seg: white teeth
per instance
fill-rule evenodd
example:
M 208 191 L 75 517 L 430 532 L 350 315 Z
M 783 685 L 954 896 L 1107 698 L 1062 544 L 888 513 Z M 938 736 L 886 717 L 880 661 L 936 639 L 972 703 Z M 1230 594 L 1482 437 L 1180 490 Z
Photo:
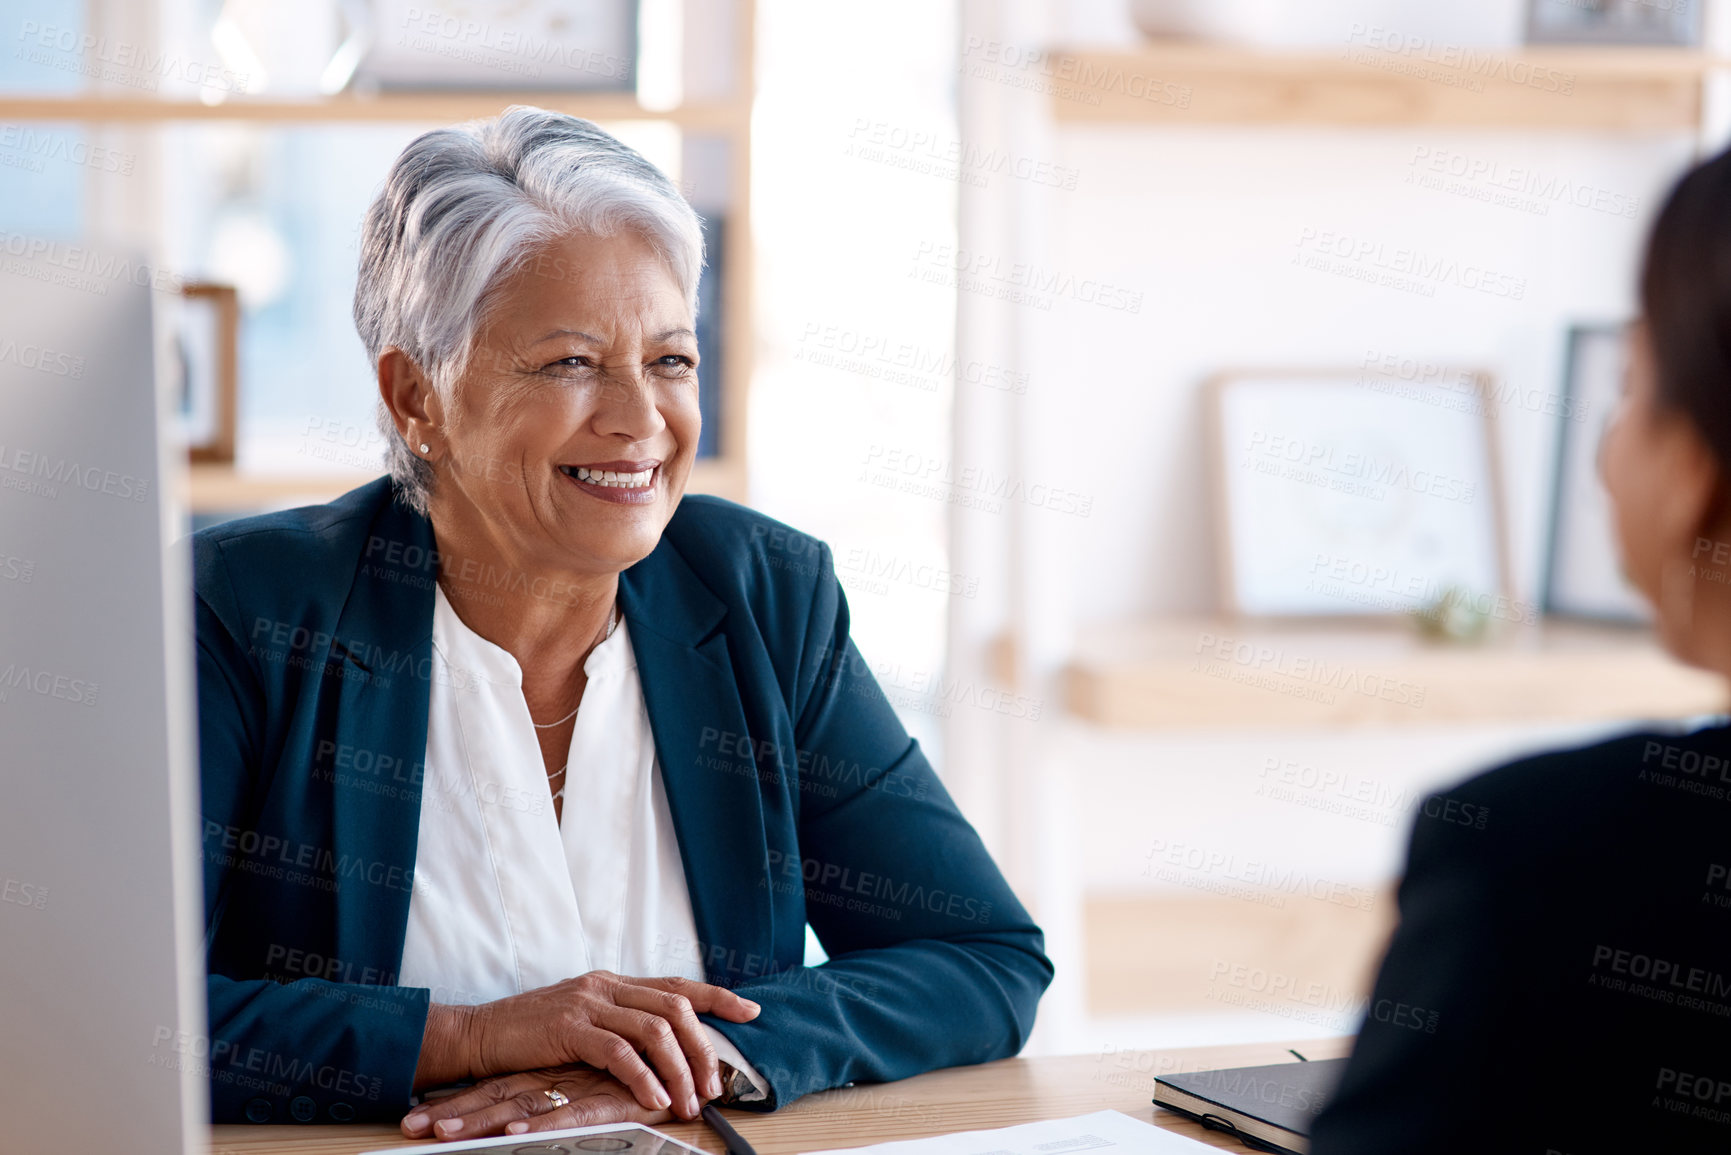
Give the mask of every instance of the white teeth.
M 578 467 L 575 471 L 575 475 L 578 480 L 591 484 L 606 487 L 629 488 L 642 488 L 649 485 L 654 475 L 654 469 L 632 473 L 592 470 L 585 467 Z

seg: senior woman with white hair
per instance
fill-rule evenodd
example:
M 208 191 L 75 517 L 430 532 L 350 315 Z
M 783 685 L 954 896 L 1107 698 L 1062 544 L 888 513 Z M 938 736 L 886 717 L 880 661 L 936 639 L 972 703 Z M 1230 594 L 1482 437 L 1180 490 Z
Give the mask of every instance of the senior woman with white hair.
M 364 223 L 354 318 L 377 374 L 391 473 L 328 504 L 227 523 L 195 535 L 211 1091 L 218 1121 L 398 1120 L 410 1137 L 461 1138 L 617 1121 L 694 1117 L 707 1099 L 768 1111 L 814 1090 L 1015 1054 L 1052 973 L 1041 936 L 901 725 L 854 646 L 828 547 L 726 500 L 683 496 L 700 432 L 695 306 L 702 251 L 698 218 L 660 171 L 587 121 L 519 106 L 488 122 L 423 134 L 398 157 Z M 829 959 L 803 965 L 808 922 Z

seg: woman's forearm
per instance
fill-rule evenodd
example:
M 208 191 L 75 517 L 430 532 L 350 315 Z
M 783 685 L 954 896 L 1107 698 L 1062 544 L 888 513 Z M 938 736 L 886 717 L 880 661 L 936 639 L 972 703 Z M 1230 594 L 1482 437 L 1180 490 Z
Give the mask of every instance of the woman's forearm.
M 736 991 L 762 1005 L 764 1013 L 749 1023 L 716 1024 L 766 1081 L 771 1099 L 733 1104 L 745 1110 L 779 1109 L 804 1095 L 854 1082 L 889 1082 L 935 1069 L 1011 1057 L 1021 1049 L 1032 1027 L 1039 998 L 1053 976 L 1037 928 L 1016 928 L 1005 918 L 1000 928 L 950 940 L 927 939 L 838 954 L 816 967 L 795 966 L 759 976 Z
M 211 1050 L 222 1059 L 210 1062 L 209 1088 L 213 1121 L 225 1124 L 302 1118 L 309 1098 L 320 1121 L 396 1122 L 410 1102 L 418 1050 L 424 1036 L 428 996 L 426 988 L 346 985 L 309 977 L 285 984 L 267 979 L 238 980 L 212 973 L 206 983 Z M 283 1077 L 264 1080 L 244 1076 L 267 1063 L 284 1069 Z
M 468 1080 L 474 1076 L 471 1047 L 474 1015 L 473 1008 L 434 1003 L 429 1005 L 425 1029 L 413 1084 L 414 1091 Z

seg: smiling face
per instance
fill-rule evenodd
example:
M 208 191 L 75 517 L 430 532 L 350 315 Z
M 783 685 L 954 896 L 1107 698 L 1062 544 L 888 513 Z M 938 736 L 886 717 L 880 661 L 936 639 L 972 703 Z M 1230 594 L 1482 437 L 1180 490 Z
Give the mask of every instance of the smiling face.
M 618 573 L 652 552 L 682 495 L 695 457 L 700 426 L 693 313 L 667 264 L 640 235 L 625 230 L 609 238 L 578 234 L 544 245 L 497 289 L 465 370 L 448 397 L 428 400 L 428 415 L 441 443 L 430 455 L 437 474 L 430 505 L 435 527 L 461 551 L 532 571 Z

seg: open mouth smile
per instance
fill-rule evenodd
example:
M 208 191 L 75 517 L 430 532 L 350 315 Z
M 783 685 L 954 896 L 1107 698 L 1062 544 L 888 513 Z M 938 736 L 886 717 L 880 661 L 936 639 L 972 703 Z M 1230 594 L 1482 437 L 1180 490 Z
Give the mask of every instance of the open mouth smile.
M 640 504 L 654 501 L 661 461 L 610 461 L 585 465 L 562 464 L 557 467 L 560 473 L 570 480 L 583 492 L 598 499 L 627 504 Z

